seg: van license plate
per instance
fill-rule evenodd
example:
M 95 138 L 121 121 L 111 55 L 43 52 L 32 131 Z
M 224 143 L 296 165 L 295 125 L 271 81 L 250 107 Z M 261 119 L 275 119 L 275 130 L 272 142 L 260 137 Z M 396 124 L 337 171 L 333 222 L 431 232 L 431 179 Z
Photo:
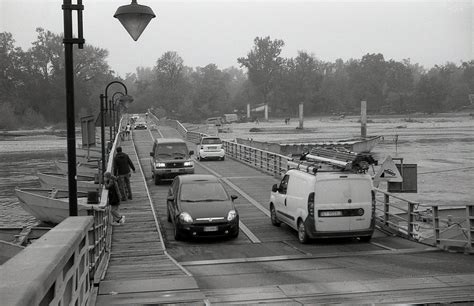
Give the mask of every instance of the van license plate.
M 321 211 L 319 215 L 322 217 L 333 217 L 342 216 L 342 211 Z
M 209 227 L 204 227 L 204 232 L 214 232 L 218 230 L 218 227 L 216 226 L 207 226 Z

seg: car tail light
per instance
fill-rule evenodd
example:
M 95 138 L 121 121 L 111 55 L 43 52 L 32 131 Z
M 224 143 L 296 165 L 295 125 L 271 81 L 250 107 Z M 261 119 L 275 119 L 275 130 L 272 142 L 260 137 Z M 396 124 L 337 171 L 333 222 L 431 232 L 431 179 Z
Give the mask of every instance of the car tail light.
M 307 202 L 308 208 L 308 212 L 310 216 L 314 217 L 314 192 L 311 192 L 308 197 L 308 204 Z

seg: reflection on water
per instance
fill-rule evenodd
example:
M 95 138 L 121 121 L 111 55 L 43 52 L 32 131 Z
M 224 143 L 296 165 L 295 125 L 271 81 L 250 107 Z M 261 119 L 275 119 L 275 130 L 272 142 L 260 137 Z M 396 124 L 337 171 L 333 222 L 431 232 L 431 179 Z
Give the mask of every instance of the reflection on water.
M 17 186 L 21 188 L 31 187 L 36 188 L 41 187 L 35 172 L 48 172 L 55 171 L 54 159 L 64 159 L 65 148 L 60 147 L 53 151 L 25 151 L 34 149 L 36 145 L 36 141 L 23 142 L 22 147 L 18 141 L 16 144 L 24 149 L 20 152 L 0 153 L 0 227 L 16 227 L 37 225 L 39 222 L 35 218 L 25 211 L 19 206 L 17 197 L 15 195 L 14 190 Z M 44 147 L 44 140 L 40 140 L 42 147 Z M 2 140 L 0 147 L 5 148 Z

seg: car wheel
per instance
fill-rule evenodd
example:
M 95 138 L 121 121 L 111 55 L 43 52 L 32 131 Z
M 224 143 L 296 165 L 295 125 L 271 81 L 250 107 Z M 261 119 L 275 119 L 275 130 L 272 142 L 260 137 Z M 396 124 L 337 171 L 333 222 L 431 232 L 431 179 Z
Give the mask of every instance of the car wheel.
M 167 207 L 167 221 L 170 222 L 172 221 L 169 209 Z
M 302 220 L 299 220 L 298 225 L 298 239 L 300 243 L 304 244 L 308 243 L 309 239 L 304 223 Z
M 371 235 L 369 236 L 363 236 L 359 237 L 360 241 L 363 242 L 370 242 L 370 241 L 372 237 Z
M 240 230 L 239 232 L 239 229 L 237 229 L 237 230 L 229 236 L 233 239 L 234 239 L 238 238 Z
M 277 215 L 276 216 L 276 211 L 273 204 L 270 206 L 271 220 L 272 225 L 276 226 L 280 226 L 281 225 L 281 221 L 279 221 Z
M 157 175 L 154 176 L 154 181 L 155 185 L 159 185 L 161 181 L 160 177 Z
M 177 228 L 175 224 L 174 229 L 174 237 L 176 241 L 180 241 L 183 240 L 183 236 L 182 235 Z
M 221 159 L 223 162 L 225 160 L 225 156 L 224 155 Z

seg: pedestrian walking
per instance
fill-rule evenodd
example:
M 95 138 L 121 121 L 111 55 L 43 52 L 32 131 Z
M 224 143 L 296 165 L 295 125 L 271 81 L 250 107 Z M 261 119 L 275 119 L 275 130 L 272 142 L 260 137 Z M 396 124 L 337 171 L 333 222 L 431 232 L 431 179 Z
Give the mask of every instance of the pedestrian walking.
M 131 170 L 135 173 L 135 168 L 132 162 L 129 157 L 126 153 L 122 152 L 122 148 L 120 146 L 116 148 L 116 154 L 113 160 L 113 167 L 114 175 L 119 178 L 119 186 L 121 194 L 121 200 L 124 201 L 128 199 L 132 200 L 132 193 L 130 184 Z
M 128 140 L 130 140 L 131 126 L 129 122 L 126 127 L 125 132 L 127 139 Z
M 112 225 L 120 225 L 125 223 L 125 216 L 119 214 L 120 196 L 119 185 L 118 187 L 117 178 L 110 173 L 109 171 L 104 174 L 104 183 L 105 187 L 108 191 L 108 203 L 111 207 Z

